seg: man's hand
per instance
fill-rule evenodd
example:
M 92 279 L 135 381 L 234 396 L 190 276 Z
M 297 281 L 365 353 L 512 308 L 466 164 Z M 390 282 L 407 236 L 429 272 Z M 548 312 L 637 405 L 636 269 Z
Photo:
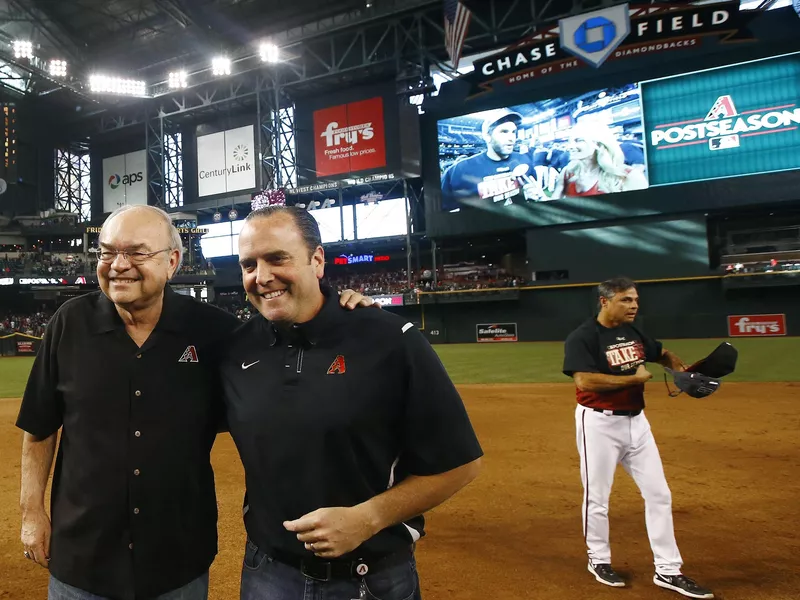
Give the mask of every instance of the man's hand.
M 526 200 L 536 202 L 541 201 L 546 198 L 542 188 L 539 183 L 534 181 L 523 186 L 522 188 L 523 194 Z
M 645 383 L 647 381 L 652 378 L 652 374 L 647 369 L 644 364 L 638 366 L 635 376 L 640 379 L 641 383 Z
M 50 520 L 44 509 L 23 513 L 21 533 L 21 540 L 25 551 L 30 559 L 33 560 L 45 568 L 49 568 L 50 552 L 51 524 Z
M 363 507 L 356 506 L 351 508 L 341 507 L 322 508 L 307 514 L 296 520 L 284 522 L 284 527 L 289 531 L 296 532 L 298 540 L 305 543 L 305 548 L 319 557 L 329 559 L 336 558 L 352 551 L 378 532 L 373 531 L 371 518 Z
M 364 296 L 356 291 L 349 289 L 344 289 L 340 295 L 340 307 L 352 310 L 358 307 L 374 307 L 381 308 L 380 304 L 375 302 L 372 298 Z

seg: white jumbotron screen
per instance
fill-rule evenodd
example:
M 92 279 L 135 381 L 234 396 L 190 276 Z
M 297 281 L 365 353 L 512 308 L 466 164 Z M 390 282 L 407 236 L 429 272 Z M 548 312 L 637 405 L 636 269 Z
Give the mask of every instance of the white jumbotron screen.
M 405 199 L 399 199 L 385 200 L 374 203 L 356 205 L 357 233 L 358 239 L 364 239 L 395 236 L 403 236 L 408 234 L 405 204 Z

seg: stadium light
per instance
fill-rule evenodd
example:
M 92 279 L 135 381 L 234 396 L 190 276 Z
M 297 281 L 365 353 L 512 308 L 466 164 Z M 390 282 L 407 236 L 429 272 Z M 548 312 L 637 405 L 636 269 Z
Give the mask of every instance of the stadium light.
M 279 62 L 280 58 L 280 54 L 279 49 L 277 45 L 273 43 L 263 43 L 260 47 L 260 55 L 262 62 L 275 63 Z
M 112 77 L 104 75 L 92 75 L 89 80 L 91 92 L 109 93 L 133 96 L 146 96 L 146 83 L 142 81 Z
M 174 89 L 183 88 L 187 87 L 187 75 L 185 71 L 178 71 L 169 73 L 168 80 L 168 84 L 169 88 Z
M 216 76 L 230 75 L 231 71 L 231 61 L 226 57 L 217 57 L 212 60 L 212 74 Z
M 56 77 L 66 77 L 67 71 L 67 61 L 55 59 L 50 61 L 49 66 L 49 72 L 51 76 Z
M 33 59 L 33 46 L 32 42 L 25 40 L 16 40 L 13 42 L 14 56 L 16 58 L 22 58 Z

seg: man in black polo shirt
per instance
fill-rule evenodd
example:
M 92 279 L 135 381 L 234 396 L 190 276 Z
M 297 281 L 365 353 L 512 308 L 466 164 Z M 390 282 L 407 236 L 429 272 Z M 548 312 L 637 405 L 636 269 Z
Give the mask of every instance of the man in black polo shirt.
M 565 343 L 564 373 L 574 378 L 577 390 L 576 426 L 581 475 L 585 493 L 582 513 L 585 539 L 588 550 L 588 571 L 602 584 L 614 587 L 625 587 L 625 581 L 612 569 L 608 516 L 609 496 L 618 463 L 632 476 L 644 499 L 646 524 L 654 559 L 655 572 L 653 581 L 656 585 L 692 598 L 713 598 L 713 593 L 681 573 L 682 559 L 674 535 L 671 496 L 656 443 L 644 410 L 644 385 L 652 376 L 645 366 L 645 362 L 655 362 L 675 370 L 686 370 L 681 359 L 633 324 L 639 308 L 639 297 L 635 283 L 628 278 L 615 278 L 598 285 L 600 311 L 596 318 L 587 321 L 570 334 Z
M 101 229 L 97 273 L 101 290 L 69 301 L 58 310 L 47 329 L 26 388 L 16 425 L 24 430 L 21 497 L 23 542 L 26 556 L 50 569 L 49 600 L 120 599 L 196 600 L 208 597 L 208 570 L 217 552 L 217 511 L 210 451 L 223 414 L 215 348 L 241 323 L 231 314 L 173 291 L 167 283 L 179 268 L 183 252 L 180 236 L 165 212 L 150 206 L 126 207 L 113 212 Z M 43 502 L 59 428 L 62 432 L 51 497 L 52 528 Z
M 320 281 L 324 271 L 324 255 L 316 222 L 305 211 L 284 207 L 271 207 L 250 213 L 240 234 L 239 247 L 245 290 L 261 316 L 252 319 L 236 333 L 222 365 L 228 423 L 246 472 L 245 523 L 248 535 L 242 575 L 241 599 L 293 600 L 320 596 L 331 600 L 420 598 L 413 549 L 423 533 L 423 514 L 448 499 L 476 476 L 482 452 L 461 400 L 433 350 L 413 324 L 383 311 L 339 311 Z

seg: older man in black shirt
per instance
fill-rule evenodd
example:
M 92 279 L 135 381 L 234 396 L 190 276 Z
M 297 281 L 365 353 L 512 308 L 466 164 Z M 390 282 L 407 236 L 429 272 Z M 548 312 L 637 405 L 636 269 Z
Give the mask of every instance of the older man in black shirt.
M 208 591 L 208 570 L 217 552 L 217 509 L 210 453 L 222 415 L 216 348 L 240 323 L 235 316 L 172 291 L 167 283 L 181 265 L 182 242 L 168 215 L 159 209 L 143 206 L 118 209 L 103 225 L 97 271 L 101 290 L 69 301 L 58 310 L 46 332 L 27 385 L 17 423 L 24 430 L 21 497 L 23 542 L 26 556 L 50 569 L 49 600 L 206 599 Z M 52 529 L 43 501 L 59 429 L 61 436 L 51 496 Z
M 324 270 L 324 255 L 316 222 L 304 211 L 295 208 L 271 207 L 250 213 L 240 235 L 240 261 L 247 296 L 260 312 L 236 333 L 222 364 L 228 423 L 245 468 L 247 491 L 245 521 L 248 537 L 242 575 L 241 600 L 295 600 L 301 598 L 406 600 L 420 597 L 413 547 L 424 533 L 422 514 L 448 499 L 476 476 L 482 452 L 461 400 L 434 351 L 414 325 L 384 311 L 339 311 L 326 288 L 319 286 Z

